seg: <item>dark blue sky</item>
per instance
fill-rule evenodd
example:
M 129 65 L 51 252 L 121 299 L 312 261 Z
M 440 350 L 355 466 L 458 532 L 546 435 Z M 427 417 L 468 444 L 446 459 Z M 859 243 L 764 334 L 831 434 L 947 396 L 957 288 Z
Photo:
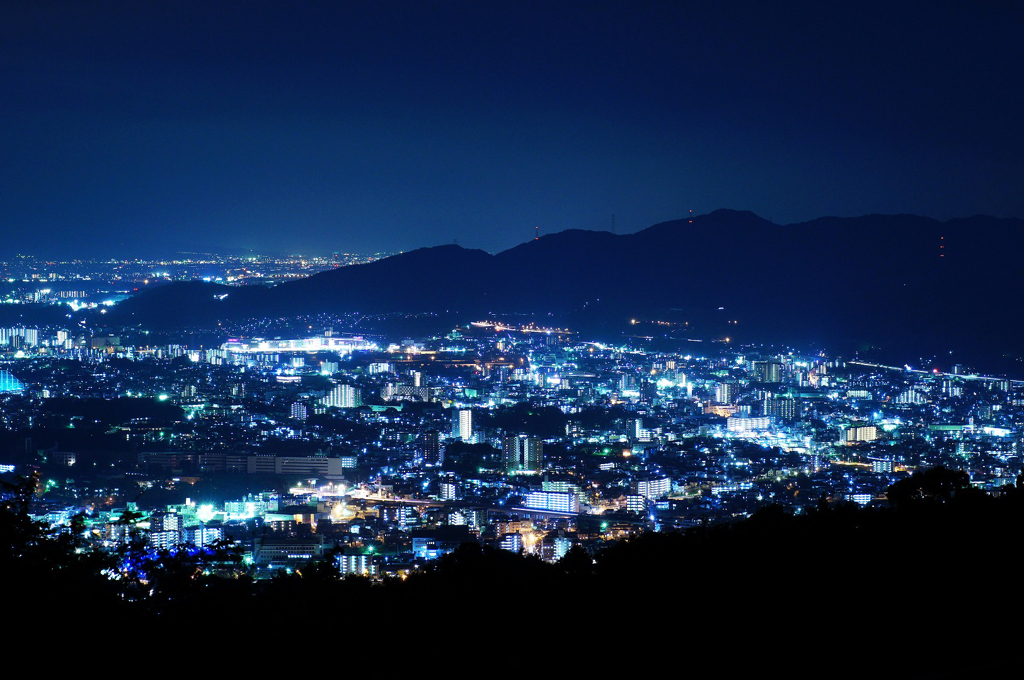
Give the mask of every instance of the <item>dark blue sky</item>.
M 536 225 L 543 231 L 608 228 L 614 212 L 620 233 L 719 207 L 749 209 L 783 224 L 822 216 L 901 212 L 945 218 L 978 214 L 1024 217 L 1024 12 L 1017 3 L 443 2 L 166 2 L 29 2 L 0 3 L 0 205 L 1 253 L 130 254 L 159 248 L 204 249 L 231 247 L 293 252 L 403 250 L 453 241 L 495 252 L 527 239 Z

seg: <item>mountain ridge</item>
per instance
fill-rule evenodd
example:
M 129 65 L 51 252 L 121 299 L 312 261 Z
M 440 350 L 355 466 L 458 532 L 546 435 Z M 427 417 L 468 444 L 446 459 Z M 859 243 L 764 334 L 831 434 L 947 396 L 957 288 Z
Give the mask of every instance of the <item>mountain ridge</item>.
M 110 319 L 126 323 L 205 323 L 258 316 L 318 313 L 458 312 L 469 316 L 509 313 L 569 315 L 580 323 L 656 315 L 673 308 L 693 310 L 695 331 L 710 339 L 730 333 L 751 340 L 846 340 L 865 345 L 896 342 L 909 346 L 926 339 L 922 352 L 985 345 L 989 350 L 1019 352 L 1022 322 L 1014 318 L 1015 294 L 1024 282 L 1024 220 L 980 216 L 943 221 L 912 215 L 869 215 L 853 218 L 828 217 L 782 226 L 749 212 L 723 209 L 704 215 L 663 222 L 631 234 L 569 230 L 546 235 L 495 254 L 451 244 L 418 249 L 365 264 L 347 266 L 269 288 L 205 288 L 191 284 L 172 284 L 136 295 L 113 309 Z

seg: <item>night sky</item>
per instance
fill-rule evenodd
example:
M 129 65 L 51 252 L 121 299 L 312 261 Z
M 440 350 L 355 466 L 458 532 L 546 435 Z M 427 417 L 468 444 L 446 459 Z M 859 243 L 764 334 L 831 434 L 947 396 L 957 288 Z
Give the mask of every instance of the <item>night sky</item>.
M 573 228 L 609 229 L 615 213 L 619 234 L 721 207 L 748 209 L 782 224 L 827 215 L 914 213 L 943 219 L 980 214 L 1024 218 L 1024 4 L 959 2 L 812 3 L 570 2 L 50 2 L 9 0 L 0 4 L 0 252 L 61 256 L 145 255 L 160 250 L 255 249 L 266 252 L 395 251 L 452 242 L 496 252 L 543 233 Z

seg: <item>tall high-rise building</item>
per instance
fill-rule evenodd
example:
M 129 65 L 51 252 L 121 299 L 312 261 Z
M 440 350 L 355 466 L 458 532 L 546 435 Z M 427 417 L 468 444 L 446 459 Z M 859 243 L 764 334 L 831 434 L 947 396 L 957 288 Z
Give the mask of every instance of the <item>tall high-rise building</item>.
M 506 436 L 503 441 L 503 468 L 507 474 L 515 474 L 521 472 L 540 472 L 543 468 L 543 444 L 542 440 L 524 435 Z
M 578 497 L 572 493 L 549 492 L 543 491 L 530 491 L 523 496 L 523 507 L 557 512 L 576 513 L 580 512 L 580 505 Z
M 473 438 L 473 413 L 471 409 L 459 409 L 455 411 L 453 419 L 453 435 L 465 442 L 470 442 Z
M 798 416 L 797 400 L 790 397 L 780 397 L 776 396 L 765 399 L 763 405 L 763 412 L 765 416 L 778 418 L 784 420 L 795 420 Z
M 502 550 L 517 553 L 523 550 L 523 542 L 522 535 L 517 532 L 502 535 L 499 540 L 499 546 Z
M 327 407 L 348 408 L 356 408 L 362 405 L 361 394 L 361 390 L 351 385 L 342 384 L 336 386 L 330 393 L 321 400 L 322 404 Z
M 729 404 L 734 401 L 738 393 L 738 384 L 731 382 L 724 382 L 716 385 L 715 392 L 715 402 L 722 404 Z
M 439 485 L 439 497 L 443 500 L 455 500 L 458 496 L 458 487 L 457 478 L 453 475 L 448 475 L 440 480 Z
M 861 442 L 868 442 L 875 441 L 878 437 L 878 429 L 875 425 L 853 424 L 842 429 L 840 437 L 840 443 L 849 445 Z
M 349 385 L 342 385 L 342 391 L 341 395 L 342 399 L 342 408 L 356 408 L 362 405 L 361 392 L 359 388 Z
M 31 347 L 38 346 L 39 342 L 38 337 L 38 329 L 18 327 L 19 328 L 12 328 L 0 329 L 0 345 L 15 347 Z
M 423 455 L 424 464 L 436 465 L 442 463 L 442 451 L 440 433 L 436 431 L 433 430 L 422 433 L 421 438 L 421 444 Z
M 636 482 L 637 494 L 651 500 L 661 498 L 669 494 L 672 489 L 671 477 L 653 477 L 645 479 L 641 479 Z
M 760 382 L 771 383 L 778 383 L 782 381 L 782 364 L 776 361 L 757 361 L 752 364 L 753 377 Z

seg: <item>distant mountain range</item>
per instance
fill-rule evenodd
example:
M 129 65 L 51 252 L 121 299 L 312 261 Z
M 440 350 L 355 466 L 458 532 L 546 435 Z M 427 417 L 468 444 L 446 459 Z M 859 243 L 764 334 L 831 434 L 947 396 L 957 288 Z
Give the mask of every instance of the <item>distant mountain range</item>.
M 662 223 L 633 234 L 571 230 L 544 236 L 494 255 L 453 245 L 425 248 L 365 264 L 344 267 L 273 287 L 229 287 L 197 282 L 171 284 L 142 292 L 117 306 L 112 317 L 121 322 L 169 326 L 253 317 L 333 312 L 458 312 L 470 318 L 493 314 L 529 313 L 571 319 L 580 327 L 639 319 L 640 327 L 708 341 L 730 335 L 741 341 L 841 343 L 848 347 L 884 346 L 930 353 L 968 352 L 1018 356 L 1022 353 L 1020 296 L 1024 282 L 1024 221 L 980 216 L 943 222 L 911 215 L 872 215 L 856 218 L 826 217 L 798 224 L 778 225 L 745 211 L 719 210 L 706 215 Z M 643 323 L 661 319 L 661 326 Z

